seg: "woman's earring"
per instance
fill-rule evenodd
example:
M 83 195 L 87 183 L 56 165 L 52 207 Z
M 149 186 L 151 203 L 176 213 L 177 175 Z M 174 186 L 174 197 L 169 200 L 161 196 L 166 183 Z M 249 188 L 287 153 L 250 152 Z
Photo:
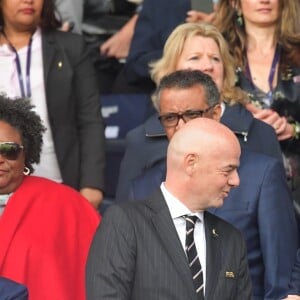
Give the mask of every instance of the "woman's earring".
M 241 12 L 239 11 L 237 11 L 236 17 L 236 21 L 239 27 L 243 27 L 244 24 L 243 20 L 243 16 Z
M 24 169 L 23 174 L 25 175 L 29 175 L 30 173 L 30 169 L 29 168 L 25 166 Z

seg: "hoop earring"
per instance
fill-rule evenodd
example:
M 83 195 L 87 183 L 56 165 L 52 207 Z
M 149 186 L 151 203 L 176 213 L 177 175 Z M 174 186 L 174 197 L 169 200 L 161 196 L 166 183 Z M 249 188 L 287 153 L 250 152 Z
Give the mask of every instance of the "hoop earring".
M 239 27 L 243 27 L 244 23 L 243 20 L 243 16 L 241 11 L 237 11 L 236 16 L 236 22 Z
M 30 169 L 29 168 L 25 166 L 24 169 L 23 174 L 25 175 L 29 175 L 30 173 Z

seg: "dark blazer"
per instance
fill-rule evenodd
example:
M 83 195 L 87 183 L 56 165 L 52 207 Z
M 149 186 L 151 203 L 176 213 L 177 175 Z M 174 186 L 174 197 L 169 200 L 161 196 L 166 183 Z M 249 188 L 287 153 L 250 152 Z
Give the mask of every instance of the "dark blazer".
M 223 207 L 208 210 L 232 224 L 241 231 L 246 241 L 250 273 L 252 278 L 254 299 L 282 299 L 287 295 L 290 273 L 294 263 L 295 254 L 298 247 L 298 239 L 297 226 L 290 196 L 286 182 L 283 167 L 276 159 L 263 155 L 245 150 L 243 149 L 240 161 L 239 173 L 240 179 L 240 186 L 232 190 L 224 202 Z M 165 180 L 166 168 L 165 162 L 162 161 L 139 177 L 135 179 L 132 183 L 129 195 L 130 200 L 139 200 L 147 197 Z
M 145 171 L 153 166 L 159 161 L 165 159 L 168 142 L 165 132 L 158 119 L 158 115 L 154 114 L 143 124 L 132 130 L 127 134 L 126 141 L 126 148 L 124 156 L 121 163 L 118 182 L 116 192 L 116 201 L 123 201 L 127 199 L 130 182 Z M 241 105 L 237 104 L 232 106 L 227 105 L 220 122 L 229 127 L 232 131 L 236 133 L 242 147 L 277 158 L 277 159 L 282 160 L 281 150 L 274 129 L 270 126 L 263 122 L 254 118 L 250 112 Z
M 44 68 L 44 77 L 46 94 L 47 106 L 50 124 L 52 130 L 55 148 L 61 173 L 64 183 L 78 189 L 84 187 L 104 189 L 104 180 L 103 176 L 104 168 L 104 126 L 100 110 L 100 104 L 95 72 L 89 57 L 82 37 L 78 35 L 56 31 L 42 33 L 42 40 Z
M 97 299 L 178 300 L 197 299 L 190 271 L 185 253 L 179 239 L 168 208 L 161 192 L 159 190 L 146 201 L 112 206 L 107 210 L 94 238 L 88 259 L 86 283 L 88 300 Z M 245 243 L 239 231 L 227 223 L 209 213 L 205 213 L 204 218 L 206 238 L 207 272 L 205 299 L 214 300 L 251 299 L 251 283 L 248 272 Z M 225 272 L 233 272 L 234 278 L 229 277 Z
M 290 283 L 289 290 L 289 294 L 292 295 L 299 295 L 300 297 L 300 247 L 297 252 L 296 261 L 296 262 L 294 266 Z

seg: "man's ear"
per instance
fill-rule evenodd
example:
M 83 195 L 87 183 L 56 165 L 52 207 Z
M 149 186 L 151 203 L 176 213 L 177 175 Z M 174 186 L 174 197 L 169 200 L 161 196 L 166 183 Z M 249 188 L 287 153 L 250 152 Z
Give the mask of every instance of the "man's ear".
M 191 153 L 187 154 L 184 160 L 184 167 L 186 171 L 186 172 L 189 176 L 193 174 L 196 167 L 196 165 L 199 159 L 198 156 L 198 154 L 194 153 Z
M 221 118 L 221 104 L 217 104 L 213 109 L 212 114 L 212 119 L 219 122 Z

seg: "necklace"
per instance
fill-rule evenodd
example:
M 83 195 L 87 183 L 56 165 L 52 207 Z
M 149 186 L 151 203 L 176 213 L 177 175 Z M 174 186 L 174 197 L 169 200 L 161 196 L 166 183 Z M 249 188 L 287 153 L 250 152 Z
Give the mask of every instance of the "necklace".
M 272 104 L 273 100 L 273 96 L 272 85 L 276 71 L 276 67 L 280 59 L 280 56 L 281 50 L 278 44 L 276 47 L 276 49 L 273 58 L 269 74 L 268 79 L 269 90 L 266 95 L 266 97 L 264 100 L 269 107 Z M 254 86 L 253 80 L 256 80 L 252 76 L 248 60 L 248 58 L 247 58 L 245 70 L 246 75 L 248 78 L 250 82 L 251 86 L 254 91 L 255 88 L 255 84 Z

